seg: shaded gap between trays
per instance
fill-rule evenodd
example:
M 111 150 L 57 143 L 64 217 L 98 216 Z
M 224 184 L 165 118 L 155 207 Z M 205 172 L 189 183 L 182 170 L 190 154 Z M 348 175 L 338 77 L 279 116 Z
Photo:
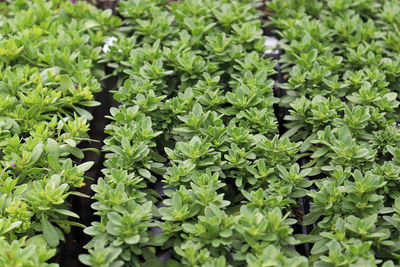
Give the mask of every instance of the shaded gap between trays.
M 104 159 L 105 154 L 101 150 L 107 135 L 104 131 L 106 125 L 110 123 L 110 120 L 106 118 L 112 105 L 112 94 L 109 92 L 115 87 L 116 81 L 116 77 L 110 77 L 103 81 L 104 87 L 102 91 L 95 94 L 95 100 L 101 103 L 101 105 L 87 110 L 92 113 L 93 119 L 90 123 L 90 128 L 89 135 L 91 139 L 96 140 L 96 142 L 83 142 L 79 147 L 84 149 L 87 148 L 94 148 L 98 150 L 100 154 L 90 151 L 86 151 L 84 159 L 80 160 L 76 160 L 77 164 L 81 162 L 94 161 L 93 167 L 85 173 L 84 187 L 75 190 L 92 197 L 94 193 L 91 189 L 91 185 L 96 184 L 98 177 L 102 176 L 101 170 L 104 168 Z M 86 266 L 79 262 L 78 255 L 88 253 L 83 247 L 91 240 L 91 237 L 85 234 L 82 228 L 76 227 L 72 227 L 70 233 L 65 235 L 66 241 L 60 248 L 59 252 L 55 257 L 55 262 L 59 263 L 61 267 L 65 266 L 71 267 Z M 68 197 L 68 202 L 71 206 L 72 211 L 78 214 L 81 219 L 72 219 L 88 227 L 92 222 L 101 220 L 98 216 L 94 214 L 94 210 L 91 208 L 91 204 L 95 202 L 93 199 L 72 195 Z M 106 74 L 112 73 L 110 69 L 106 66 Z
M 267 58 L 272 58 L 277 61 L 275 68 L 276 74 L 272 76 L 275 82 L 273 89 L 275 98 L 276 97 L 280 99 L 287 93 L 278 86 L 286 81 L 284 74 L 281 69 L 279 60 L 280 60 L 281 55 L 285 52 L 281 49 L 277 50 L 272 50 L 264 56 Z M 280 136 L 284 134 L 288 129 L 283 125 L 285 124 L 284 117 L 289 114 L 289 109 L 282 107 L 278 103 L 274 105 L 274 113 L 276 117 L 278 125 L 278 131 Z M 302 217 L 309 213 L 311 204 L 308 196 L 302 197 L 297 200 L 298 207 L 292 207 L 294 211 L 293 212 L 296 216 L 298 220 L 302 220 Z M 307 226 L 296 224 L 292 226 L 293 230 L 293 234 L 303 234 L 308 235 L 313 229 L 314 225 Z M 298 253 L 309 258 L 311 249 L 311 244 L 305 243 L 290 247 L 294 248 Z M 269 27 L 264 29 L 264 36 L 276 38 L 278 41 L 279 39 L 274 33 L 274 27 Z M 304 165 L 307 161 L 304 159 L 299 159 L 298 162 L 300 166 Z M 307 181 L 310 178 L 306 177 Z

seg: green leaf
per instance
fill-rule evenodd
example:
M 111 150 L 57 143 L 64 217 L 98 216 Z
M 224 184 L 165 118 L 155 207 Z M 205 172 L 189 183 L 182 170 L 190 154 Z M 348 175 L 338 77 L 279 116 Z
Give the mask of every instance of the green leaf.
M 30 163 L 31 164 L 33 165 L 34 164 L 38 161 L 42 154 L 44 149 L 44 144 L 41 142 L 35 146 L 35 147 L 32 152 Z
M 136 235 L 132 236 L 129 237 L 125 238 L 124 239 L 124 240 L 127 244 L 132 245 L 139 243 L 140 239 L 140 235 Z
M 59 162 L 60 149 L 59 145 L 54 139 L 48 138 L 47 141 L 47 148 L 49 153 L 48 156 L 48 163 L 51 168 L 56 171 L 59 171 L 61 168 Z
M 100 102 L 96 101 L 80 101 L 82 102 L 78 102 L 82 105 L 88 107 L 93 107 L 100 106 L 101 104 Z
M 304 234 L 296 234 L 294 237 L 302 243 L 314 243 L 322 238 L 322 237 L 318 235 Z
M 302 126 L 303 128 L 303 125 L 297 125 L 293 127 L 285 132 L 281 137 L 282 138 L 286 137 L 290 137 L 294 135 Z
M 22 224 L 22 221 L 16 221 L 12 223 L 8 226 L 8 227 L 2 230 L 1 232 L 4 234 L 18 227 Z
M 324 147 L 322 148 L 318 148 L 311 156 L 311 158 L 318 158 L 326 154 L 329 150 L 328 148 Z
M 65 140 L 64 141 L 64 142 L 72 147 L 76 147 L 76 142 L 72 139 L 67 139 Z
M 331 240 L 326 239 L 322 239 L 318 241 L 314 244 L 314 245 L 311 251 L 311 252 L 313 255 L 320 254 L 328 250 L 327 243 Z
M 80 218 L 78 217 L 80 216 L 75 213 L 71 211 L 63 209 L 52 209 L 56 212 L 60 214 L 61 214 L 72 217 L 76 218 Z
M 385 214 L 392 213 L 396 210 L 394 208 L 390 207 L 384 207 L 380 209 L 379 212 L 381 214 Z
M 35 118 L 36 116 L 40 114 L 40 105 L 37 104 L 32 106 L 26 111 L 26 115 L 27 114 L 29 118 Z
M 84 153 L 80 149 L 75 147 L 65 146 L 64 148 L 66 152 L 67 152 L 80 159 L 83 159 L 84 157 Z
M 57 172 L 57 171 L 61 170 L 61 167 L 59 163 L 59 159 L 53 156 L 49 155 L 48 158 L 48 164 L 51 168 L 52 169 Z
M 143 168 L 139 168 L 138 170 L 139 174 L 145 178 L 150 179 L 152 177 L 151 173 L 147 170 Z
M 91 120 L 93 119 L 93 115 L 88 111 L 85 109 L 75 106 L 73 108 L 75 112 L 81 116 L 86 118 L 87 120 Z
M 74 226 L 79 227 L 85 229 L 88 227 L 80 223 L 74 221 L 68 220 L 52 220 L 59 225 L 63 225 Z
M 59 244 L 59 240 L 56 229 L 55 228 L 43 215 L 41 221 L 42 225 L 42 229 L 44 238 L 51 248 L 52 247 L 57 247 Z
M 73 95 L 75 95 L 76 90 L 73 82 L 69 76 L 67 75 L 60 75 L 60 87 L 61 91 L 68 92 L 68 91 Z
M 91 19 L 87 20 L 84 24 L 83 29 L 82 27 L 81 31 L 85 31 L 87 30 L 101 25 L 98 21 Z
M 49 138 L 47 140 L 47 146 L 49 155 L 54 156 L 56 158 L 58 158 L 60 154 L 60 148 L 58 142 L 53 139 Z
M 312 213 L 312 212 L 310 213 L 305 216 L 304 217 L 301 223 L 303 225 L 309 225 L 317 221 L 318 219 L 321 215 L 316 213 Z
M 85 172 L 89 170 L 94 164 L 94 162 L 93 161 L 90 161 L 83 163 L 77 166 L 77 170 L 80 172 Z
M 90 198 L 90 195 L 88 195 L 78 191 L 73 191 L 69 192 L 69 194 L 85 198 Z
M 220 236 L 224 238 L 228 238 L 228 237 L 232 236 L 232 231 L 230 229 L 226 229 L 220 232 Z

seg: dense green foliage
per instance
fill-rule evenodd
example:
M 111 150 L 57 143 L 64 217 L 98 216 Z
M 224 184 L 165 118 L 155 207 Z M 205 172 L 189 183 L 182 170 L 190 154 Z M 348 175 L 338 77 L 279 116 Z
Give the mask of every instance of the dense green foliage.
M 85 3 L 72 4 L 68 1 L 32 1 L 18 0 L 0 4 L 0 266 L 47 266 L 46 262 L 55 254 L 60 241 L 64 240 L 64 232 L 69 232 L 71 226 L 82 226 L 67 219 L 79 216 L 70 211 L 65 201 L 69 194 L 75 194 L 74 189 L 82 186 L 84 180 L 83 173 L 91 167 L 92 161 L 77 165 L 72 158 L 84 158 L 83 150 L 77 147 L 83 140 L 90 140 L 88 135 L 90 115 L 84 108 L 100 104 L 93 100 L 93 94 L 101 89 L 101 85 L 94 73 L 102 74 L 102 67 L 98 68 L 95 63 L 100 58 L 101 46 L 106 37 L 104 33 L 112 26 L 118 25 L 119 19 L 111 17 L 111 13 L 98 10 Z
M 78 257 L 83 264 L 91 266 L 239 266 L 396 266 L 400 264 L 400 125 L 398 94 L 400 90 L 400 3 L 396 0 L 272 0 L 268 1 L 248 0 L 119 0 L 119 18 L 80 1 L 9 0 L 0 4 L 0 266 L 56 266 L 48 263 L 72 226 L 85 227 L 67 217 L 79 218 L 69 209 L 66 199 L 84 184 L 84 173 L 92 166 L 92 162 L 78 163 L 86 151 L 78 146 L 84 141 L 92 141 L 88 135 L 91 113 L 86 109 L 100 104 L 94 100 L 94 93 L 99 92 L 106 64 L 118 82 L 112 96 L 121 105 L 111 108 L 104 143 L 105 160 L 103 175 L 92 188 L 95 194 L 92 207 L 100 219 L 84 230 L 93 239 L 86 245 L 87 253 Z M 282 53 L 278 61 L 265 56 L 264 26 L 274 27 Z M 285 133 L 279 136 L 275 110 L 286 111 L 284 119 Z M 299 211 L 305 199 L 311 201 L 310 212 L 304 216 Z M 295 249 L 309 243 L 311 256 L 300 255 Z M 276 66 L 284 73 L 284 82 L 276 84 Z M 277 88 L 286 92 L 280 99 L 273 95 Z M 311 233 L 301 234 L 299 229 L 311 229 Z M 268 19 L 267 25 L 262 25 L 261 16 Z M 111 44 L 110 31 L 115 37 Z
M 387 260 L 392 260 L 398 265 L 400 246 L 399 218 L 400 198 L 400 130 L 397 124 L 399 120 L 398 97 L 400 81 L 399 33 L 400 21 L 397 15 L 400 10 L 399 1 L 347 0 L 315 1 L 273 0 L 268 5 L 274 14 L 271 20 L 278 30 L 284 54 L 281 60 L 289 75 L 288 82 L 280 86 L 287 90 L 287 95 L 282 101 L 282 106 L 290 106 L 290 114 L 286 116 L 288 131 L 285 136 L 290 136 L 292 141 L 304 141 L 301 150 L 309 155 L 309 163 L 302 167 L 312 167 L 313 182 L 315 186 L 308 194 L 312 199 L 313 205 L 310 213 L 304 219 L 305 224 L 317 223 L 311 235 L 295 237 L 306 242 L 314 243 L 310 261 L 317 266 L 374 266 Z M 387 262 L 385 266 L 391 266 L 394 262 Z
M 273 79 L 275 61 L 264 58 L 264 38 L 255 1 L 238 1 L 190 0 L 171 3 L 164 1 L 131 0 L 120 2 L 119 12 L 124 18 L 124 34 L 120 35 L 104 59 L 119 77 L 119 86 L 113 97 L 122 105 L 110 110 L 112 122 L 105 130 L 110 136 L 105 143 L 106 158 L 104 175 L 93 188 L 97 202 L 92 206 L 102 219 L 84 231 L 94 238 L 87 246 L 90 254 L 80 256 L 82 263 L 94 266 L 161 266 L 158 256 L 164 252 L 172 254 L 167 266 L 257 266 L 271 262 L 276 265 L 305 266 L 308 261 L 289 246 L 298 243 L 293 237 L 291 225 L 297 222 L 291 215 L 291 207 L 297 205 L 296 198 L 304 196 L 311 183 L 304 178 L 311 169 L 300 170 L 296 162 L 301 144 L 277 136 L 277 123 L 272 105 L 278 101 L 273 95 Z

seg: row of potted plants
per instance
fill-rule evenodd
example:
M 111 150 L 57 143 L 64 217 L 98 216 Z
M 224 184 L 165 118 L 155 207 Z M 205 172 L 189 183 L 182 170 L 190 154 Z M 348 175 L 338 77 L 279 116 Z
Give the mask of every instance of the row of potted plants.
M 399 177 L 400 171 L 399 158 L 400 130 L 398 126 L 398 97 L 400 62 L 399 53 L 400 22 L 396 15 L 400 8 L 398 1 L 355 1 L 351 0 L 337 1 L 272 1 L 267 4 L 273 15 L 270 22 L 276 27 L 284 54 L 281 59 L 282 67 L 290 74 L 287 82 L 279 86 L 288 92 L 280 103 L 284 107 L 289 107 L 289 114 L 285 117 L 288 130 L 285 135 L 291 138 L 292 142 L 303 141 L 301 151 L 308 155 L 308 163 L 301 168 L 312 168 L 312 172 L 308 174 L 314 183 L 308 194 L 312 201 L 311 211 L 303 220 L 304 224 L 315 224 L 310 235 L 296 235 L 297 240 L 313 244 L 310 262 L 316 266 L 375 266 L 383 262 L 383 266 L 393 266 L 398 263 L 400 245 L 399 234 Z
M 101 89 L 101 84 L 96 76 L 103 76 L 103 68 L 97 62 L 100 57 L 101 49 L 100 45 L 104 42 L 108 29 L 118 25 L 119 19 L 111 16 L 111 12 L 104 12 L 82 2 L 74 4 L 69 2 L 54 0 L 50 1 L 37 0 L 33 1 L 9 1 L 0 5 L 0 176 L 0 266 L 55 266 L 47 263 L 56 253 L 60 242 L 65 240 L 64 234 L 69 232 L 71 226 L 85 227 L 67 218 L 79 218 L 69 208 L 66 200 L 69 195 L 81 195 L 75 189 L 84 186 L 84 172 L 92 166 L 92 162 L 78 163 L 84 156 L 84 150 L 78 147 L 81 142 L 91 140 L 87 133 L 92 115 L 85 109 L 100 104 L 93 99 L 93 94 Z
M 163 266 L 165 262 L 169 266 L 258 266 L 269 263 L 277 265 L 306 266 L 308 261 L 292 248 L 298 242 L 292 235 L 295 222 L 291 211 L 297 204 L 296 199 L 306 195 L 306 190 L 312 183 L 305 178 L 312 169 L 301 170 L 297 162 L 302 143 L 279 137 L 273 105 L 279 101 L 273 95 L 275 61 L 263 58 L 265 41 L 260 20 L 259 1 L 235 1 L 189 0 L 170 3 L 166 1 L 127 0 L 119 2 L 119 13 L 124 17 L 120 35 L 116 35 L 104 59 L 118 77 L 118 85 L 113 97 L 122 105 L 110 110 L 111 123 L 105 128 L 109 136 L 105 142 L 106 157 L 104 175 L 92 188 L 95 192 L 93 208 L 101 218 L 84 231 L 94 237 L 87 246 L 88 254 L 79 256 L 84 264 L 94 266 Z

